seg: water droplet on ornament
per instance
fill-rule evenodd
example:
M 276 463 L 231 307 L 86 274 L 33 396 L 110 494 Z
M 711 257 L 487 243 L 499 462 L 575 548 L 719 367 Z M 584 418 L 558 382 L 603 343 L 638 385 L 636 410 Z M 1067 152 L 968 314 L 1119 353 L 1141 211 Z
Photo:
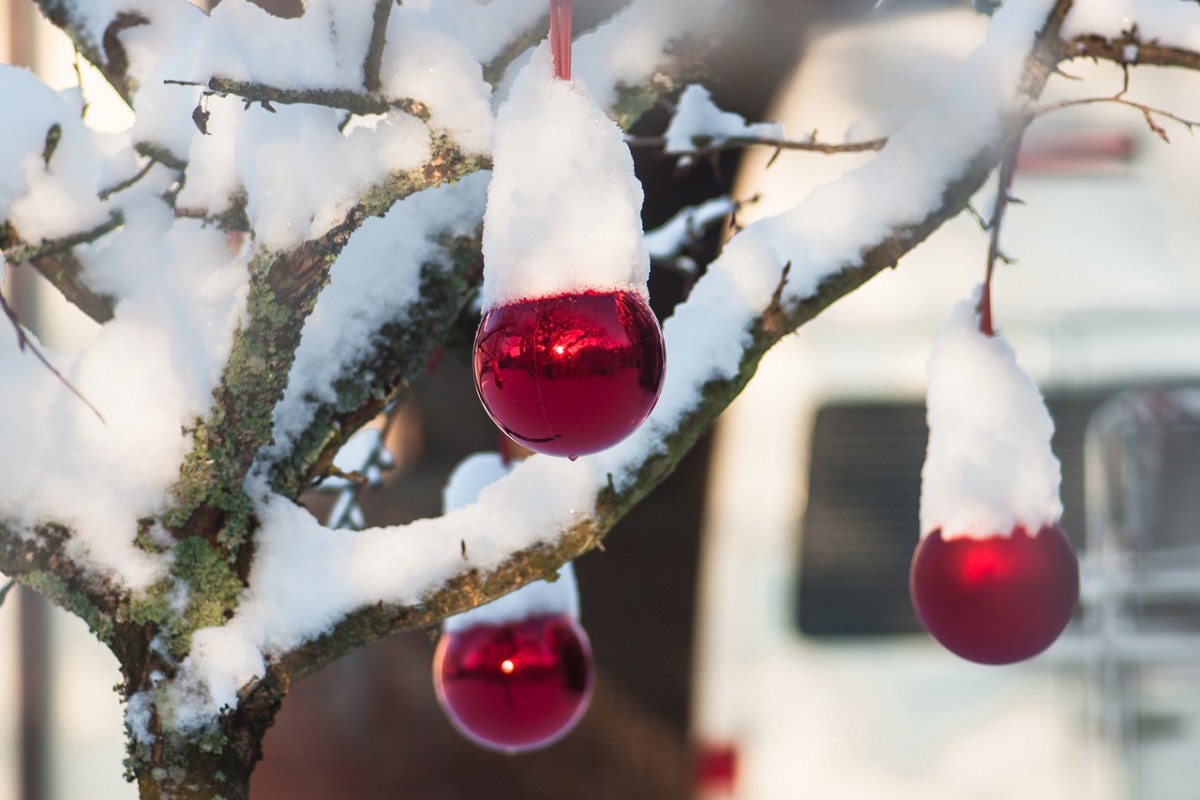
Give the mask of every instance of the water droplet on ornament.
M 949 650 L 966 659 L 985 664 L 1006 664 L 1028 659 L 1049 647 L 1067 626 L 1077 602 L 1079 587 L 1078 563 L 1070 542 L 1058 526 L 1049 524 L 1033 535 L 1021 526 L 1008 535 L 944 537 L 939 529 L 922 538 L 914 554 L 910 571 L 910 592 L 914 608 L 925 629 Z
M 494 307 L 485 313 L 475 339 L 474 366 L 476 388 L 487 413 L 506 434 L 525 447 L 541 453 L 572 458 L 604 450 L 622 440 L 645 420 L 660 396 L 665 368 L 665 351 L 661 331 L 644 297 L 632 292 L 586 292 L 523 300 Z
M 572 454 L 567 457 L 569 461 L 574 462 L 578 459 L 578 455 Z
M 513 754 L 548 746 L 566 735 L 581 718 L 589 703 L 594 673 L 589 640 L 579 623 L 568 616 L 540 615 L 501 625 L 480 624 L 442 635 L 432 664 L 438 700 L 452 723 L 464 736 L 486 748 Z

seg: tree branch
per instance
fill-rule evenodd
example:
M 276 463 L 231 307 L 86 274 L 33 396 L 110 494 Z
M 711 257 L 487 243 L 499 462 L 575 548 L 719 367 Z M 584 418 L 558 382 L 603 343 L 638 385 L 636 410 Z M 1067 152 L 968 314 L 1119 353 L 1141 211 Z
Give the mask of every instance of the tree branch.
M 18 264 L 29 262 L 35 259 L 60 255 L 80 244 L 96 241 L 124 224 L 123 215 L 118 211 L 112 213 L 107 221 L 89 230 L 79 232 L 55 239 L 42 241 L 35 245 L 21 243 L 17 240 L 5 245 L 6 256 L 11 263 Z
M 541 18 L 539 22 L 514 39 L 493 59 L 487 64 L 483 66 L 483 75 L 485 82 L 494 86 L 502 80 L 507 69 L 520 55 L 546 38 L 549 30 L 549 14 Z
M 364 93 L 346 89 L 302 89 L 279 87 L 254 82 L 235 80 L 214 75 L 207 83 L 181 80 L 165 80 L 164 84 L 185 86 L 202 87 L 211 93 L 242 98 L 248 104 L 259 103 L 270 111 L 272 105 L 308 104 L 332 108 L 359 115 L 385 114 L 395 107 L 422 119 L 428 119 L 428 112 L 422 103 L 409 99 L 389 99 L 377 93 Z
M 97 637 L 111 648 L 116 646 L 116 624 L 119 609 L 126 598 L 106 581 L 82 570 L 66 553 L 66 545 L 72 532 L 64 526 L 53 523 L 45 523 L 27 531 L 10 522 L 0 520 L 0 572 L 44 594 L 60 606 L 80 617 Z
M 1097 35 L 1087 35 L 1074 38 L 1065 46 L 1069 59 L 1082 58 L 1101 59 L 1124 65 L 1158 66 L 1200 70 L 1200 52 L 1153 42 L 1145 42 L 1134 32 L 1127 32 L 1122 37 L 1111 39 Z M 1134 53 L 1134 58 L 1129 58 L 1130 53 Z
M 688 83 L 698 80 L 708 74 L 708 69 L 702 58 L 716 46 L 717 38 L 688 35 L 676 41 L 672 47 L 670 57 L 656 69 L 654 73 L 638 85 L 622 85 L 617 88 L 617 100 L 608 112 L 621 128 L 627 130 L 644 114 L 654 107 L 661 98 L 678 90 Z
M 778 340 L 817 316 L 821 311 L 897 261 L 945 222 L 962 211 L 1030 121 L 1029 109 L 1023 107 L 1004 116 L 999 140 L 980 147 L 959 175 L 945 183 L 941 203 L 916 222 L 892 229 L 887 236 L 863 248 L 860 258 L 824 279 L 810 296 L 788 301 L 780 290 L 749 327 L 738 373 L 729 377 L 709 380 L 701 389 L 696 404 L 685 413 L 677 426 L 627 467 L 630 479 L 601 490 L 593 509 L 555 536 L 552 543 L 535 546 L 509 556 L 500 566 L 486 573 L 474 569 L 460 574 L 426 595 L 418 606 L 372 605 L 351 613 L 330 632 L 283 655 L 268 670 L 270 677 L 264 686 L 293 681 L 365 643 L 398 630 L 428 626 L 449 615 L 459 613 L 554 572 L 560 565 L 595 547 L 618 520 L 673 471 L 674 467 L 748 382 L 765 352 Z M 1021 80 L 1021 95 L 1031 100 L 1039 95 L 1063 51 L 1057 33 L 1072 0 L 1059 0 L 1028 60 L 1028 68 Z M 270 689 L 255 687 L 249 695 Z
M 762 146 L 778 150 L 790 150 L 820 153 L 830 155 L 848 153 L 877 152 L 888 142 L 886 137 L 840 144 L 823 143 L 816 140 L 815 130 L 807 139 L 801 140 L 782 139 L 770 137 L 721 137 L 695 136 L 692 140 L 694 148 L 686 153 L 672 154 L 697 156 L 716 154 L 729 150 L 743 149 L 754 146 Z M 666 136 L 629 136 L 626 140 L 631 147 L 664 148 L 666 144 Z
M 1116 95 L 1103 97 L 1090 97 L 1058 101 L 1046 104 L 1036 109 L 1036 116 L 1042 116 L 1068 108 L 1087 105 L 1104 104 L 1122 105 L 1140 111 L 1151 130 L 1158 137 L 1169 143 L 1169 139 L 1164 129 L 1153 118 L 1159 116 L 1176 123 L 1190 132 L 1200 126 L 1200 121 L 1184 117 L 1168 110 L 1132 100 L 1123 96 L 1125 89 Z
M 425 367 L 433 350 L 440 344 L 466 299 L 481 277 L 482 262 L 478 237 L 471 241 L 460 239 L 449 242 L 447 249 L 454 272 L 443 274 L 423 269 L 421 296 L 430 301 L 410 310 L 411 326 L 384 326 L 380 348 L 364 363 L 348 369 L 335 385 L 338 401 L 315 408 L 313 420 L 298 438 L 294 452 L 270 466 L 271 486 L 281 494 L 294 498 L 310 484 L 324 475 L 342 443 L 380 412 L 389 401 L 396 400 Z M 627 127 L 664 95 L 698 76 L 704 68 L 699 57 L 715 45 L 715 39 L 690 37 L 673 48 L 671 56 L 639 87 L 623 87 L 613 114 Z M 518 49 L 514 46 L 488 66 L 499 72 L 525 48 Z M 529 33 L 537 33 L 534 43 L 544 35 L 548 17 Z M 369 383 L 364 383 L 363 375 L 374 376 Z
M 276 462 L 269 465 L 272 489 L 285 496 L 294 497 L 327 474 L 337 452 L 350 436 L 391 404 L 398 402 L 425 369 L 435 349 L 441 345 L 459 313 L 483 275 L 478 232 L 475 236 L 448 239 L 444 247 L 447 263 L 426 262 L 421 271 L 419 299 L 406 310 L 404 323 L 388 322 L 372 337 L 378 344 L 362 361 L 346 365 L 333 384 L 337 400 L 317 406 L 307 427 L 295 439 L 295 445 Z
M 9 262 L 15 265 L 30 264 L 61 292 L 62 296 L 95 321 L 102 324 L 112 319 L 115 301 L 112 297 L 96 292 L 87 285 L 83 277 L 83 266 L 73 254 L 74 246 L 96 241 L 122 226 L 124 222 L 121 212 L 113 212 L 107 221 L 89 230 L 52 240 L 44 240 L 36 244 L 25 243 L 11 225 L 0 226 L 0 244 Z
M 89 28 L 76 0 L 35 0 L 46 18 L 70 37 L 77 51 L 98 69 L 126 103 L 130 104 L 137 87 L 136 81 L 129 73 L 129 59 L 121 40 L 121 34 L 128 29 L 151 23 L 146 17 L 134 12 L 120 12 L 106 25 L 98 40 L 94 31 Z
M 383 51 L 386 43 L 386 33 L 388 22 L 395 0 L 376 0 L 375 6 L 372 17 L 372 30 L 368 49 L 363 66 L 363 86 L 369 94 L 377 94 L 382 87 L 380 75 Z
M 342 222 L 323 236 L 285 254 L 260 254 L 252 264 L 246 323 L 237 334 L 209 419 L 199 425 L 193 436 L 195 446 L 184 463 L 175 493 L 177 504 L 163 519 L 179 538 L 195 535 L 217 538 L 224 552 L 236 557 L 253 524 L 242 484 L 261 447 L 272 441 L 272 410 L 282 396 L 304 324 L 328 278 L 333 261 L 368 216 L 382 216 L 395 202 L 423 189 L 454 181 L 487 165 L 481 157 L 465 155 L 444 137 L 434 141 L 434 154 L 422 169 L 389 178 L 385 183 L 365 193 L 361 202 L 349 211 Z M 356 421 L 360 426 L 370 418 Z

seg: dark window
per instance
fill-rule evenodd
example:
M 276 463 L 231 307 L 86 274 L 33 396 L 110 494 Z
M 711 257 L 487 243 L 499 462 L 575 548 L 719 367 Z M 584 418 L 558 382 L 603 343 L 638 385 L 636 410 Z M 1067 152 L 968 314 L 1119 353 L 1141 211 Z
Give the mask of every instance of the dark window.
M 927 436 L 924 406 L 920 403 L 858 403 L 826 406 L 818 413 L 812 438 L 808 504 L 804 516 L 796 620 L 800 631 L 811 636 L 852 636 L 906 634 L 921 631 L 910 604 L 907 585 L 909 562 L 918 538 L 920 476 Z M 1057 427 L 1052 445 L 1063 466 L 1062 498 L 1065 508 L 1062 526 L 1078 549 L 1083 541 L 1083 446 L 1086 424 L 1094 409 L 1115 391 L 1048 397 L 1048 405 Z

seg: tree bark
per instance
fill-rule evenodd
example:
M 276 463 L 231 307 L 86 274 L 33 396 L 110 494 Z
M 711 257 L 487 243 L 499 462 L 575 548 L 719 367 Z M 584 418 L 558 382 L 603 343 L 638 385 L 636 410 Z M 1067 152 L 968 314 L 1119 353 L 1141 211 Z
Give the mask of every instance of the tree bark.
M 255 683 L 254 687 L 240 702 L 237 709 L 222 715 L 215 727 L 199 732 L 178 733 L 162 731 L 156 711 L 151 717 L 149 737 L 138 737 L 129 729 L 129 768 L 138 785 L 140 800 L 249 800 L 252 771 L 262 757 L 264 739 L 286 694 L 286 683 L 270 675 Z

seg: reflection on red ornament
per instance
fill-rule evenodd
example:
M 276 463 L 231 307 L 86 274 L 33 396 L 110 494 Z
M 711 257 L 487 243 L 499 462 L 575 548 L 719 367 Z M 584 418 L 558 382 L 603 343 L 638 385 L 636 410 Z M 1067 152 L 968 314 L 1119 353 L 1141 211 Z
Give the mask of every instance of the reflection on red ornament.
M 656 403 L 662 387 L 665 365 L 665 350 L 661 331 L 644 297 L 632 292 L 586 292 L 523 300 L 494 307 L 485 313 L 475 339 L 474 372 L 478 394 L 491 419 L 515 441 L 536 452 L 572 458 L 606 449 L 623 439 L 644 421 Z
M 528 751 L 552 744 L 570 731 L 586 710 L 592 690 L 593 669 L 590 645 L 583 629 L 572 617 L 542 615 L 502 625 L 482 624 L 443 634 L 436 650 L 433 668 L 437 697 L 447 715 L 460 733 L 484 747 L 508 753 Z
M 986 664 L 1005 664 L 1027 659 L 1045 650 L 1065 629 L 1077 603 L 1079 588 L 1078 563 L 1069 540 L 1057 525 L 1047 525 L 1034 536 L 1021 526 L 1010 534 L 978 538 L 966 535 L 946 540 L 939 529 L 924 537 L 916 548 L 910 570 L 910 593 L 915 611 L 928 632 L 945 647 L 965 659 Z

